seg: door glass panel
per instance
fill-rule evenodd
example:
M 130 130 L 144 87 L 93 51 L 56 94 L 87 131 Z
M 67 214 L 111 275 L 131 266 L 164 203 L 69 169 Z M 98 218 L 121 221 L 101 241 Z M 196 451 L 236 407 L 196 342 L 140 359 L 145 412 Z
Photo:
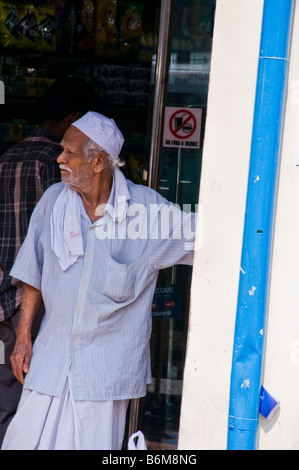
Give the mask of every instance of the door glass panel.
M 166 106 L 185 110 L 201 109 L 202 117 L 199 124 L 201 128 L 199 148 L 185 147 L 163 147 L 161 152 L 160 175 L 158 191 L 169 200 L 182 206 L 188 203 L 195 211 L 199 193 L 203 144 L 208 92 L 215 6 L 216 0 L 174 0 L 173 4 L 170 36 L 171 46 L 167 89 Z M 192 266 L 177 266 L 160 272 L 153 304 L 153 325 L 151 345 L 152 363 L 152 384 L 148 385 L 147 396 L 140 401 L 140 409 L 139 426 L 145 435 L 149 449 L 177 449 L 187 334 Z M 177 116 L 176 126 L 182 124 L 184 112 Z M 190 132 L 192 122 L 186 122 L 184 132 Z M 153 55 L 152 76 L 155 77 L 155 55 Z

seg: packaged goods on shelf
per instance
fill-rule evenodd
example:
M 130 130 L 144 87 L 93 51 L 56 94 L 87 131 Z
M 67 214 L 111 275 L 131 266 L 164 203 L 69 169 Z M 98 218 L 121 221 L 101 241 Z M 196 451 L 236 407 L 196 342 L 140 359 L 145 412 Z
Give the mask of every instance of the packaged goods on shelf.
M 38 27 L 35 9 L 32 5 L 19 5 L 17 9 L 19 17 L 19 43 L 18 47 L 23 48 L 37 49 L 37 43 L 36 39 Z
M 13 3 L 2 0 L 0 3 L 0 46 L 27 50 L 46 51 L 56 51 L 57 47 L 57 12 L 52 4 L 42 4 L 36 5 L 17 2 Z
M 148 103 L 148 95 L 149 89 L 147 80 L 150 73 L 149 69 L 143 68 L 126 67 L 111 65 L 104 65 L 99 66 L 98 77 L 102 77 L 101 84 L 104 90 L 104 99 L 106 103 L 139 106 L 146 106 Z M 139 79 L 131 78 L 137 76 L 144 79 Z
M 16 66 L 20 65 L 21 60 L 20 57 L 20 56 L 15 55 L 9 56 L 11 55 L 0 55 L 0 63 L 4 65 Z M 1 22 L 0 25 L 1 27 Z
M 6 47 L 11 47 L 18 46 L 20 41 L 19 22 L 19 15 L 16 7 L 10 3 L 0 1 L 0 40 L 1 46 Z
M 83 3 L 81 13 L 81 25 L 78 21 L 77 27 L 81 30 L 77 32 L 78 38 L 78 49 L 81 51 L 86 51 L 93 50 L 94 46 L 94 4 L 93 0 L 83 0 Z
M 118 65 L 106 64 L 100 64 L 98 68 L 98 74 L 104 77 L 115 78 L 122 78 L 127 79 L 131 77 L 131 67 Z
M 150 69 L 148 68 L 123 66 L 119 65 L 103 64 L 77 69 L 74 74 L 88 81 L 94 86 L 99 86 L 99 94 L 105 103 L 112 104 L 142 106 L 146 106 L 148 102 L 149 85 L 148 80 L 150 76 Z
M 146 106 L 148 102 L 149 84 L 148 79 L 150 75 L 150 69 L 145 67 L 126 66 L 106 64 L 83 66 L 79 64 L 74 66 L 71 75 L 81 78 L 90 83 L 91 83 L 105 103 L 126 105 L 131 104 L 135 106 Z M 7 96 L 23 96 L 36 97 L 43 96 L 44 90 L 49 87 L 55 78 L 50 76 L 51 70 L 45 67 L 39 68 L 20 65 L 20 57 L 16 56 L 0 55 L 0 79 L 5 83 Z
M 105 102 L 110 104 L 125 105 L 129 105 L 130 103 L 130 95 L 128 92 L 112 90 L 105 90 L 104 93 L 104 98 Z
M 138 60 L 151 61 L 153 42 L 151 39 L 154 35 L 144 35 L 142 22 L 143 18 L 144 1 L 140 0 L 95 0 L 95 25 L 94 29 L 95 55 L 105 57 L 116 58 L 130 57 Z M 148 46 L 148 39 L 150 42 L 150 49 L 145 51 L 146 46 Z M 143 40 L 142 51 L 140 55 L 139 48 L 141 45 Z
M 42 5 L 36 6 L 29 4 L 15 4 L 3 1 L 0 1 L 0 45 L 3 47 L 13 47 L 21 49 L 26 49 L 44 51 L 48 50 L 52 51 L 56 51 L 56 23 L 54 6 L 50 5 Z
M 116 24 L 117 0 L 95 0 L 94 25 L 94 49 L 95 55 L 102 55 L 108 53 L 113 54 L 116 50 L 113 46 L 117 45 L 118 35 Z
M 109 90 L 128 91 L 130 91 L 130 84 L 129 80 L 117 78 L 106 78 L 104 84 L 105 82 L 105 88 L 109 89 Z
M 41 5 L 36 8 L 36 15 L 38 28 L 36 38 L 37 45 L 37 49 L 42 50 L 56 51 L 56 26 L 55 11 L 53 5 Z
M 133 66 L 131 70 L 131 75 L 132 79 L 139 80 L 143 80 L 149 82 L 151 70 L 149 68 L 141 67 L 137 67 Z
M 34 0 L 30 3 L 26 3 L 19 0 L 6 1 L 0 0 L 0 47 L 18 49 L 56 52 L 73 55 L 87 53 L 91 56 L 119 59 L 129 58 L 150 63 L 153 47 L 153 33 L 144 33 L 142 25 L 144 0 L 61 0 L 53 2 L 49 0 Z
M 4 66 L 6 72 L 1 75 L 1 79 L 5 85 L 5 90 L 6 96 L 12 96 L 24 98 L 25 97 L 29 97 L 42 98 L 44 95 L 45 89 L 49 87 L 55 79 L 47 77 L 40 77 L 34 76 L 38 73 L 35 69 L 31 69 L 27 67 L 13 66 Z
M 130 93 L 130 104 L 134 106 L 140 107 L 144 107 L 148 105 L 149 97 L 149 95 L 145 93 Z
M 143 6 L 143 2 L 136 0 L 119 0 L 118 9 L 118 15 L 120 23 L 119 30 L 119 39 L 124 42 L 129 41 L 133 39 L 140 38 L 143 32 L 142 24 Z
M 11 122 L 0 123 L 0 142 L 11 143 L 13 144 L 19 142 L 30 134 L 34 127 L 37 127 L 37 125 L 31 125 L 26 122 L 26 120 L 21 120 L 15 119 Z
M 94 4 L 93 0 L 71 0 L 70 2 L 66 1 L 63 9 L 61 9 L 56 11 L 56 25 L 58 40 L 58 51 L 71 54 L 80 52 L 88 52 L 93 50 L 94 38 Z
M 5 92 L 7 97 L 11 97 L 11 96 L 15 97 L 24 98 L 43 98 L 45 89 L 44 88 L 32 87 L 28 87 L 17 85 L 9 85 L 5 87 Z
M 143 93 L 143 94 L 148 92 L 148 82 L 144 80 L 140 80 L 132 79 L 130 81 L 129 87 L 130 85 L 130 91 L 134 93 Z

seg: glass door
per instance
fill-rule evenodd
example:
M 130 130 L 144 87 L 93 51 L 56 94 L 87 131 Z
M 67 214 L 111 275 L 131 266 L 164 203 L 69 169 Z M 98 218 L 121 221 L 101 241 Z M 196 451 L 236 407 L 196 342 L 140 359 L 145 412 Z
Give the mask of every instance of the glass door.
M 209 81 L 214 18 L 216 0 L 162 0 L 161 5 L 160 36 L 157 53 L 153 56 L 152 71 L 152 85 L 157 100 L 153 102 L 153 114 L 151 134 L 151 152 L 149 166 L 149 184 L 170 201 L 194 211 L 198 200 Z M 151 344 L 152 364 L 152 384 L 148 386 L 147 396 L 139 402 L 139 427 L 145 433 L 148 449 L 177 449 L 181 401 L 188 326 L 188 318 L 192 269 L 188 266 L 177 266 L 160 272 L 153 304 L 153 327 Z M 163 57 L 159 56 L 159 47 L 163 48 Z M 166 67 L 163 73 L 162 66 Z

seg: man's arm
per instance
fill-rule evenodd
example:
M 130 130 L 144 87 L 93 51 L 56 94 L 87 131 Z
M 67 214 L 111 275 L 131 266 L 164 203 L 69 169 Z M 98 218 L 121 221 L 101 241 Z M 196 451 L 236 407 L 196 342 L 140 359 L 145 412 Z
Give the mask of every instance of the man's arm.
M 21 306 L 21 310 L 19 323 L 16 335 L 16 341 L 13 352 L 10 357 L 13 372 L 17 379 L 22 384 L 24 384 L 24 374 L 28 374 L 32 352 L 31 330 L 33 321 L 36 313 L 42 301 L 41 292 L 35 288 L 27 284 L 24 284 Z
M 177 206 L 171 203 L 162 201 L 161 205 L 152 205 L 150 215 L 151 219 L 150 224 L 151 229 L 150 252 L 150 263 L 157 269 L 162 269 L 179 264 L 192 265 L 193 263 L 196 221 L 197 214 L 193 212 L 188 213 L 183 211 Z

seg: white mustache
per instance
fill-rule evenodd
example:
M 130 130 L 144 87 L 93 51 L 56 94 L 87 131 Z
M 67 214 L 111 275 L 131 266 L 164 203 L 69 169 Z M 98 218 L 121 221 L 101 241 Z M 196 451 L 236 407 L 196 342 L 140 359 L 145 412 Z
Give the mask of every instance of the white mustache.
M 59 166 L 61 170 L 65 170 L 71 173 L 72 173 L 72 170 L 65 165 L 64 164 L 60 164 Z

